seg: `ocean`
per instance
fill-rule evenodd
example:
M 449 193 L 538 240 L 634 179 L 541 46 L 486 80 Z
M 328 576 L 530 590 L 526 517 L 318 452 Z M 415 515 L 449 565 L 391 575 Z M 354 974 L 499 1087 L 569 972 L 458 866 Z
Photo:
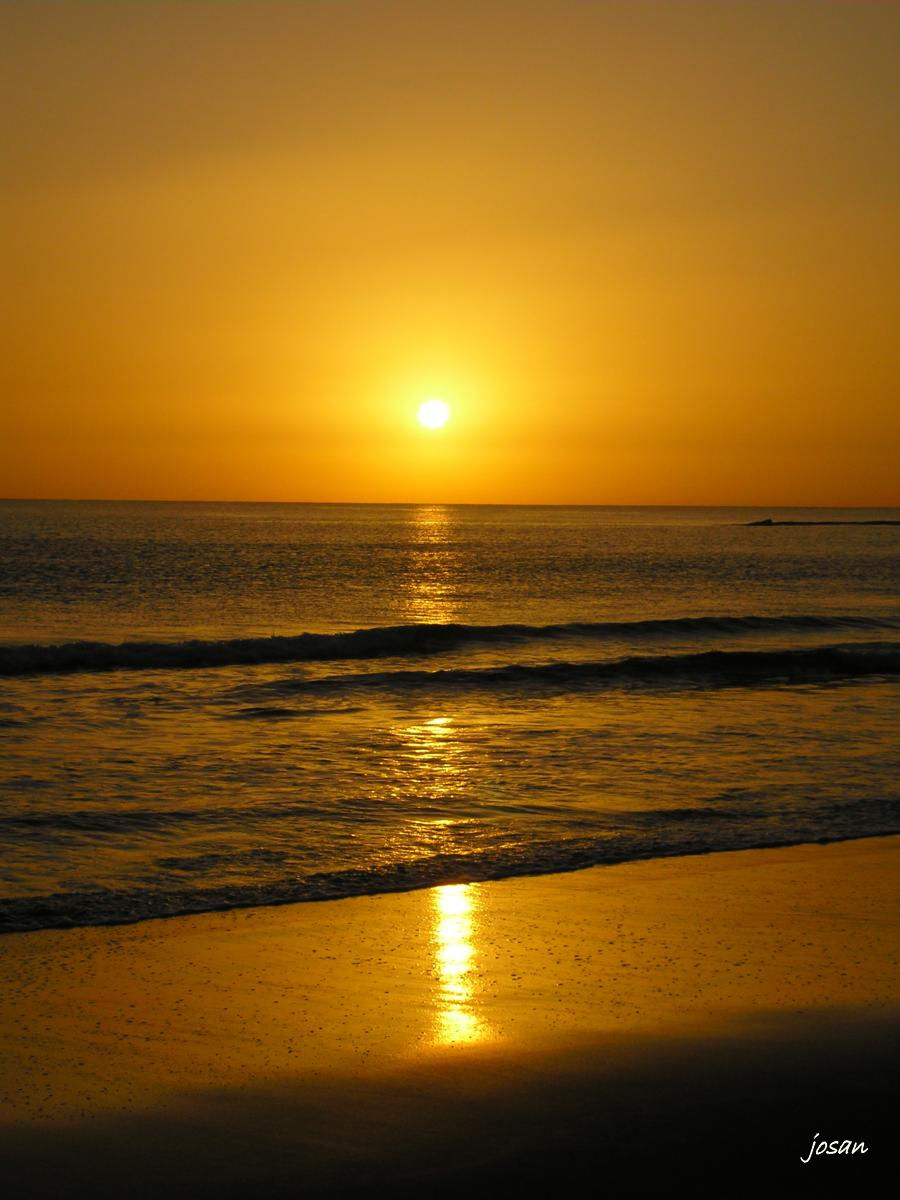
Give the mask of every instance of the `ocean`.
M 899 833 L 900 526 L 899 510 L 820 510 L 8 501 L 0 507 L 0 932 L 107 923 L 235 907 L 316 900 L 555 871 L 635 859 Z

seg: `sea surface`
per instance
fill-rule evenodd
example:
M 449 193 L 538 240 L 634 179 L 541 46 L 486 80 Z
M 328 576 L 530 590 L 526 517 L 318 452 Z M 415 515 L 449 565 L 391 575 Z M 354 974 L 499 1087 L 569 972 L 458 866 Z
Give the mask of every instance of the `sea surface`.
M 320 899 L 560 870 L 633 859 L 900 832 L 900 531 L 898 510 L 804 510 L 6 502 L 0 504 L 0 931 L 114 922 L 232 907 Z

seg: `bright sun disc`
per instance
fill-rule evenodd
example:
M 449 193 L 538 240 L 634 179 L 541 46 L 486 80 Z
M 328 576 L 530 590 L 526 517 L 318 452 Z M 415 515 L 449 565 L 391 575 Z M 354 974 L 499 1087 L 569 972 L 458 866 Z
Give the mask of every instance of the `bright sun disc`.
M 427 428 L 436 429 L 445 425 L 450 415 L 449 405 L 441 399 L 431 398 L 422 403 L 418 411 L 418 418 L 421 424 Z

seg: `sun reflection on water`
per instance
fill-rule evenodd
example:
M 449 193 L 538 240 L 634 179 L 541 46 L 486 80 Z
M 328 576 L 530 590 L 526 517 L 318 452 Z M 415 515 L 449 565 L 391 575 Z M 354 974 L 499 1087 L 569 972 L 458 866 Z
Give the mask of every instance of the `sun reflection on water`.
M 415 623 L 445 623 L 453 620 L 457 613 L 456 595 L 458 579 L 459 559 L 451 540 L 455 520 L 450 509 L 440 505 L 428 505 L 416 508 L 410 515 L 410 530 L 414 540 L 405 588 L 405 604 L 407 617 Z
M 477 885 L 459 884 L 432 889 L 433 916 L 433 970 L 436 977 L 434 1039 L 438 1045 L 469 1044 L 485 1040 L 492 1034 L 478 1011 L 476 956 L 473 940 L 476 911 Z M 405 586 L 406 616 L 415 623 L 445 623 L 458 618 L 459 556 L 453 540 L 454 516 L 451 509 L 441 505 L 418 506 L 409 516 L 412 546 Z M 402 790 L 414 789 L 416 794 L 446 801 L 448 797 L 461 794 L 467 786 L 466 750 L 452 717 L 437 716 L 398 728 L 396 732 L 403 747 Z M 456 822 L 450 818 L 432 818 L 427 823 L 437 847 L 446 850 Z
M 396 726 L 392 731 L 398 743 L 397 772 L 393 790 L 405 794 L 412 792 L 420 798 L 426 796 L 443 799 L 460 793 L 465 789 L 471 769 L 466 762 L 466 748 L 451 716 L 440 716 Z

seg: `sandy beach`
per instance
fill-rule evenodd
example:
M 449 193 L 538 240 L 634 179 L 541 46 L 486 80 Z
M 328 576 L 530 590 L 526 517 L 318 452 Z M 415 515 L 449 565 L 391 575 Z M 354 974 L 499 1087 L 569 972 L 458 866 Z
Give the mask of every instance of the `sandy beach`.
M 576 1165 L 596 1172 L 597 1181 L 684 1177 L 711 1184 L 751 1176 L 822 1186 L 822 1174 L 870 1173 L 888 1153 L 900 1013 L 900 943 L 896 887 L 900 838 L 651 861 L 549 876 L 135 924 L 7 936 L 0 941 L 0 1049 L 3 1083 L 0 1158 L 15 1195 L 243 1193 L 251 1185 L 284 1196 L 467 1190 L 484 1195 L 506 1182 L 538 1195 Z M 817 1137 L 866 1142 L 868 1153 L 801 1160 Z

